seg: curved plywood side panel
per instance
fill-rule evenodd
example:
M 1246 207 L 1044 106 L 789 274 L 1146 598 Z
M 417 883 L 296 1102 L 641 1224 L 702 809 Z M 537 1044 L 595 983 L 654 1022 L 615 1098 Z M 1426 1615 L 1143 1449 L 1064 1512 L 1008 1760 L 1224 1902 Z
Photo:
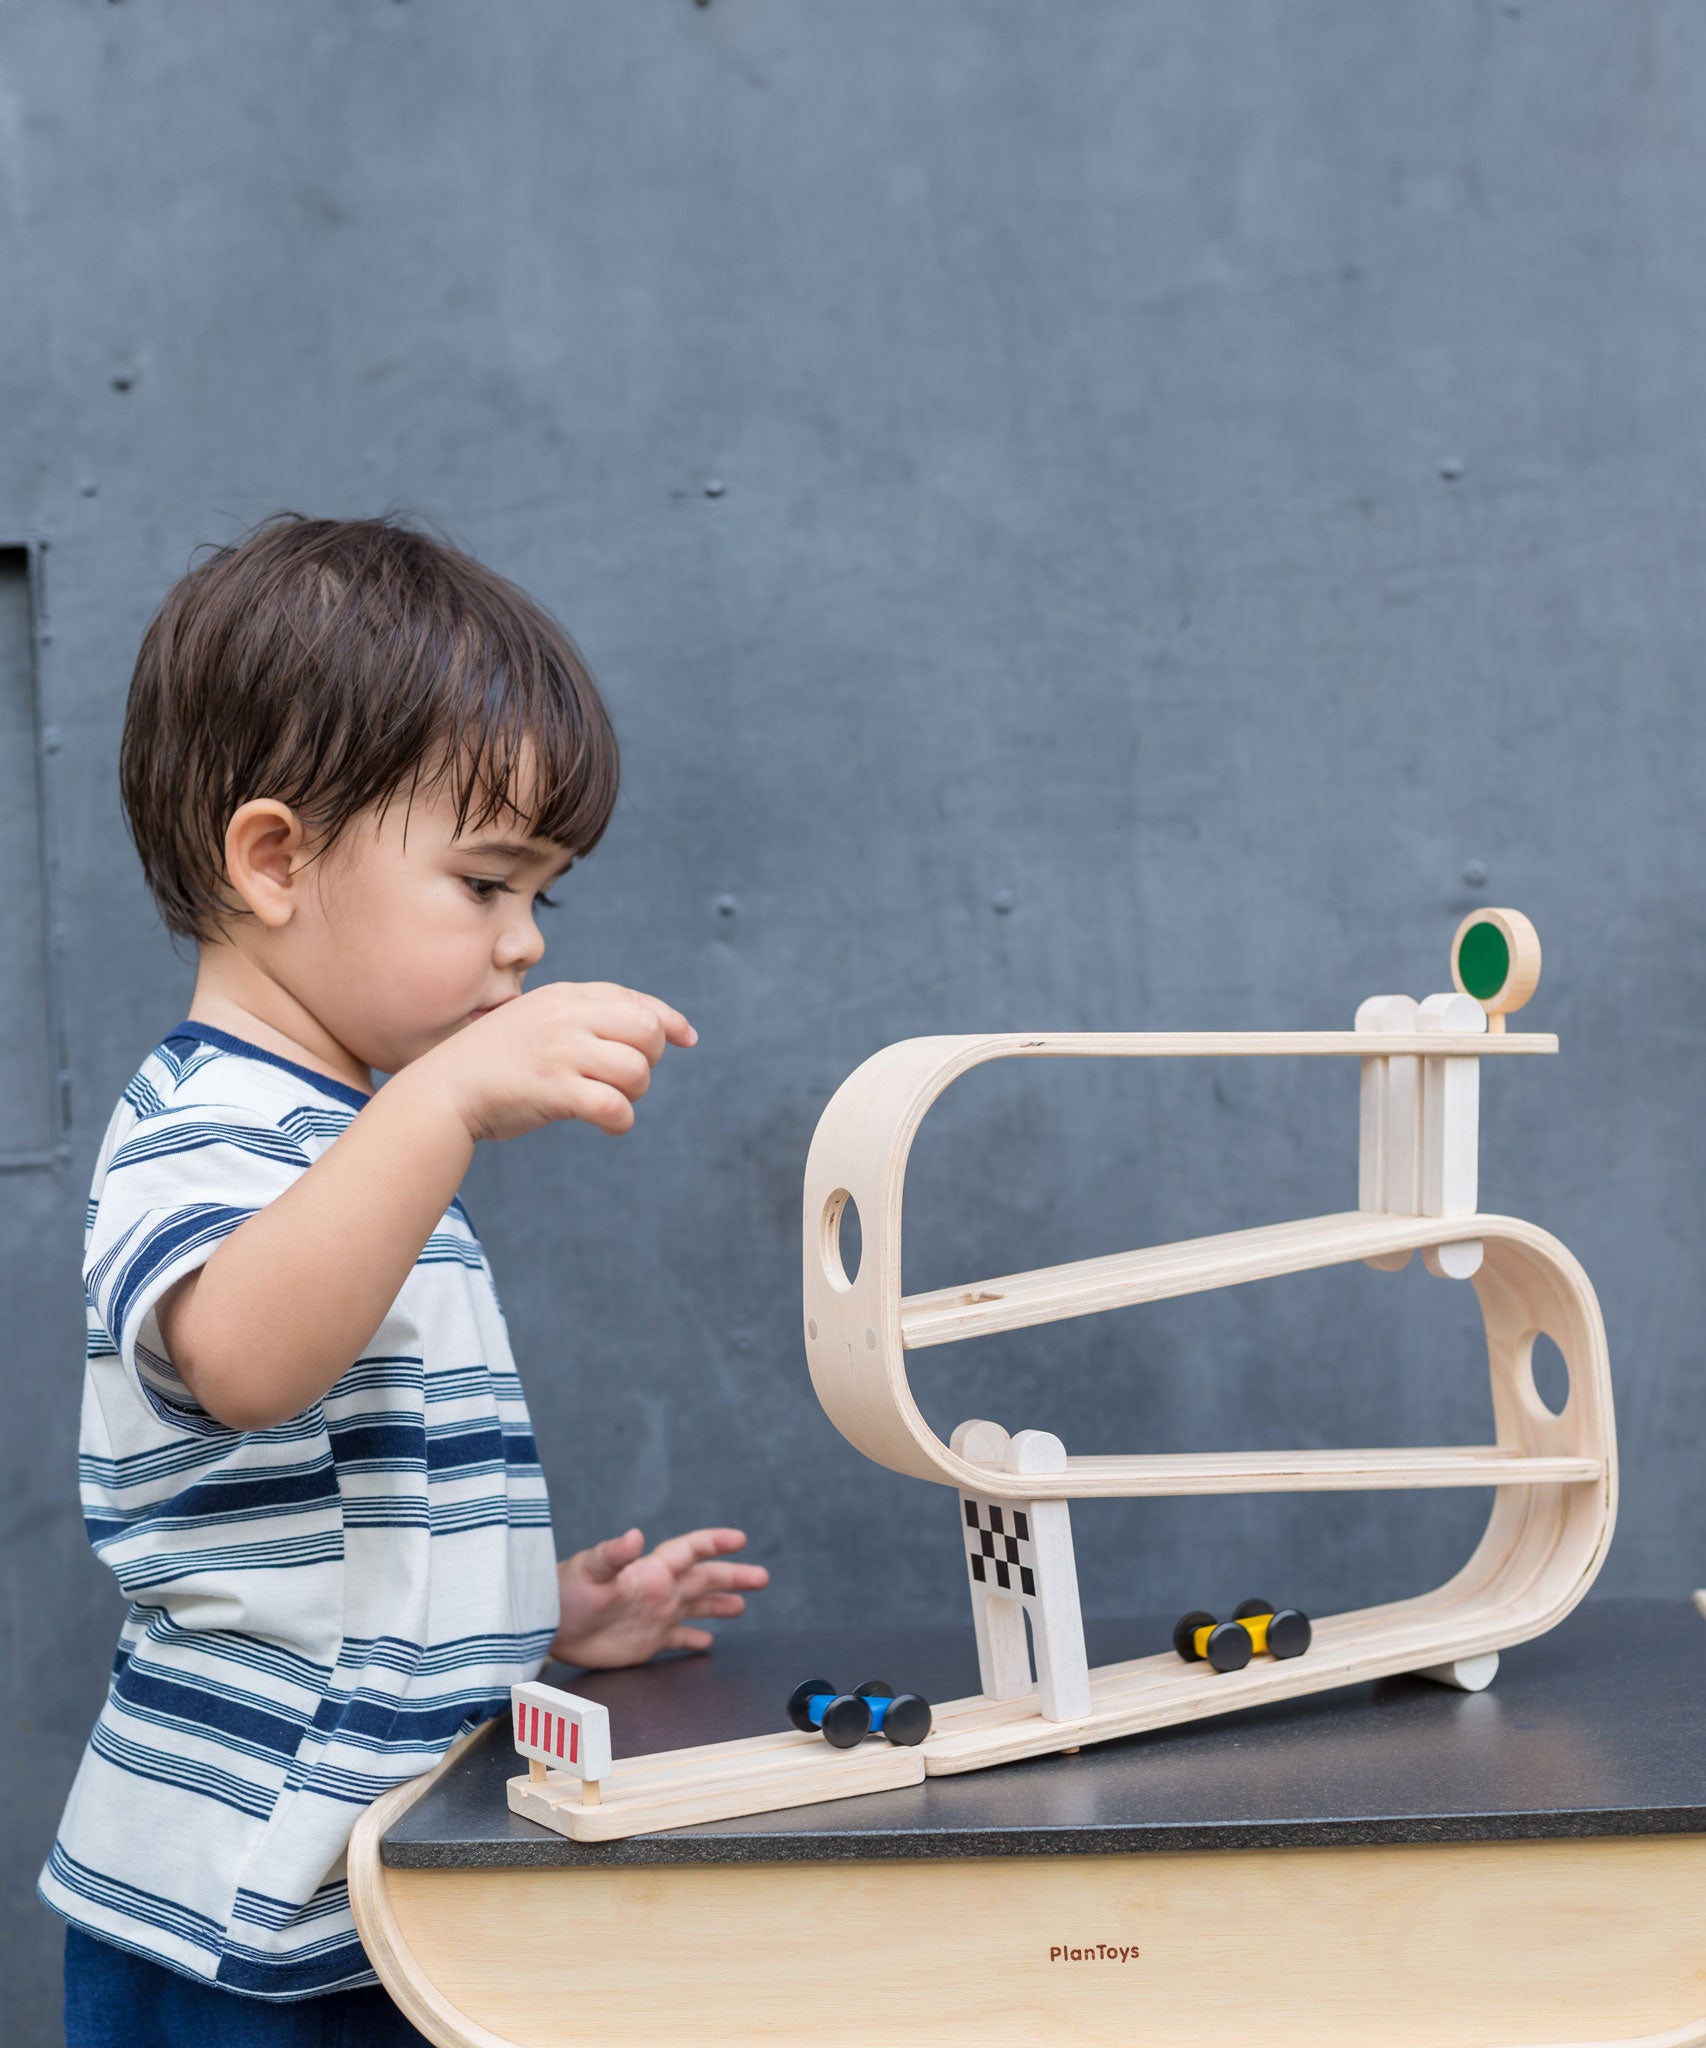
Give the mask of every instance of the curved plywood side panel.
M 901 1288 L 904 1175 L 912 1141 L 929 1107 L 957 1075 L 989 1060 L 1017 1056 L 1157 1056 L 1237 1050 L 1341 1050 L 1334 1034 L 1206 1036 L 1075 1034 L 918 1039 L 887 1047 L 852 1074 L 824 1111 L 807 1160 L 803 1257 L 806 1347 L 815 1390 L 835 1426 L 867 1457 L 912 1477 L 1013 1501 L 1233 1489 L 1236 1477 L 1187 1460 L 1072 1459 L 1063 1473 L 1012 1475 L 966 1461 L 934 1434 L 912 1396 L 906 1367 L 909 1328 L 914 1346 L 975 1334 L 979 1327 L 1010 1328 L 1390 1253 L 1479 1238 L 1484 1255 L 1474 1282 L 1485 1322 L 1496 1431 L 1499 1485 L 1484 1537 L 1462 1571 L 1434 1593 L 1357 1616 L 1373 1628 L 1429 1620 L 1440 1624 L 1440 1659 L 1508 1645 L 1551 1628 L 1587 1590 L 1603 1561 L 1615 1517 L 1616 1469 L 1609 1363 L 1600 1308 L 1583 1268 L 1556 1238 L 1519 1219 L 1486 1215 L 1447 1218 L 1349 1213 L 1104 1259 L 904 1301 Z M 1249 1481 L 1277 1491 L 1337 1484 L 1419 1485 L 1447 1483 L 1426 1461 L 1454 1453 L 1366 1453 L 1362 1475 L 1331 1474 L 1324 1455 L 1277 1454 Z M 1570 1399 L 1557 1415 L 1539 1399 L 1529 1367 L 1533 1343 L 1542 1332 L 1556 1341 L 1570 1374 Z M 862 1257 L 851 1280 L 841 1265 L 836 1232 L 849 1195 L 861 1214 Z M 1460 1452 L 1449 1483 L 1462 1483 L 1480 1452 Z
M 389 1894 L 380 1848 L 386 1833 L 486 1732 L 482 1725 L 456 1742 L 434 1769 L 386 1793 L 363 1813 L 353 1830 L 347 1857 L 347 1875 L 353 1916 L 366 1953 L 391 1998 L 411 2024 L 438 2048 L 517 2048 L 515 2043 L 479 2025 L 443 1996 L 402 1933 Z
M 1613 1406 L 1606 1336 L 1597 1297 L 1581 1266 L 1563 1245 L 1529 1225 L 1518 1234 L 1488 1239 L 1483 1267 L 1473 1279 L 1486 1327 L 1497 1440 L 1536 1455 L 1589 1454 L 1601 1461 L 1602 1479 L 1595 1485 L 1501 1488 L 1484 1538 L 1462 1570 L 1433 1596 L 1445 1605 L 1521 1608 L 1527 1635 L 1550 1629 L 1582 1597 L 1603 1563 L 1615 1523 L 1618 1483 Z M 1530 1366 L 1534 1340 L 1543 1333 L 1556 1343 L 1568 1369 L 1568 1397 L 1560 1413 L 1549 1411 L 1535 1389 Z
M 976 1061 L 973 1039 L 921 1038 L 890 1045 L 866 1061 L 844 1081 L 821 1115 L 809 1152 L 804 1184 L 803 1287 L 806 1348 L 813 1384 L 830 1418 L 855 1447 L 888 1468 L 922 1479 L 937 1478 L 936 1453 L 943 1450 L 913 1402 L 906 1382 L 900 1326 L 901 1200 L 910 1145 L 925 1112 L 949 1081 Z M 839 1227 L 844 1195 L 851 1195 L 860 1219 L 861 1253 L 855 1276 L 847 1282 L 832 1237 Z

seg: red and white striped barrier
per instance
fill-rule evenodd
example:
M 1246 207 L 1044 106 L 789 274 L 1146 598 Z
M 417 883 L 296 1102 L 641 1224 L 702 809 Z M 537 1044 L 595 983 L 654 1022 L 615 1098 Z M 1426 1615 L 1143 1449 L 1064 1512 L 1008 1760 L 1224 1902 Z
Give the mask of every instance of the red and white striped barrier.
M 512 1686 L 515 1749 L 529 1760 L 531 1777 L 542 1780 L 550 1769 L 582 1779 L 584 1800 L 591 1805 L 599 1802 L 601 1781 L 611 1776 L 612 1768 L 608 1710 L 601 1704 L 534 1681 Z

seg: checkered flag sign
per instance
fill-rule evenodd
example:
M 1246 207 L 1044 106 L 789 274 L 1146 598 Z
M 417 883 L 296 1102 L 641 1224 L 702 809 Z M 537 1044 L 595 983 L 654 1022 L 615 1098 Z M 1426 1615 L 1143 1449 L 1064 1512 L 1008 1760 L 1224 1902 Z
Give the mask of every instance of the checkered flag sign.
M 1029 1517 L 1024 1509 L 961 1495 L 968 1569 L 974 1583 L 992 1591 L 1034 1600 L 1037 1593 L 1034 1551 Z

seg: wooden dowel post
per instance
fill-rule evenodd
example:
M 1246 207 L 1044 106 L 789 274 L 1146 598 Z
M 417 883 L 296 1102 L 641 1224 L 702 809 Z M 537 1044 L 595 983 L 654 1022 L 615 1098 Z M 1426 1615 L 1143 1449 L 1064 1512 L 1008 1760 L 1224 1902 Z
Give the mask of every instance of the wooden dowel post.
M 1363 1060 L 1359 1152 L 1359 1210 L 1405 1215 L 1419 1213 L 1421 1188 L 1420 1063 L 1415 1057 L 1371 1055 Z M 1359 1006 L 1354 1020 L 1357 1034 L 1415 1036 L 1418 1006 L 1412 997 L 1395 994 L 1371 997 Z M 1373 1255 L 1364 1262 L 1382 1270 L 1397 1271 L 1409 1263 L 1410 1251 Z
M 1454 1056 L 1423 1060 L 1423 1113 L 1422 1210 L 1430 1216 L 1473 1215 L 1478 1205 L 1478 1143 L 1479 1059 Z M 1431 994 L 1420 1006 L 1417 1022 L 1419 1030 L 1462 1037 L 1484 1031 L 1482 1007 L 1465 993 Z M 1429 1271 L 1441 1277 L 1469 1278 L 1480 1268 L 1484 1250 L 1479 1240 L 1470 1239 L 1427 1248 L 1422 1255 Z

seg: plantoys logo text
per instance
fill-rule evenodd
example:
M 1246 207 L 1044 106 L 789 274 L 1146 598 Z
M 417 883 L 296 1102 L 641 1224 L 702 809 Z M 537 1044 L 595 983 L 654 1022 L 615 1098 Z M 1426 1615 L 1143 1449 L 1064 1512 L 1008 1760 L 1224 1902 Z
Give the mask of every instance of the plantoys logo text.
M 1140 1953 L 1138 1945 L 1122 1946 L 1103 1943 L 1095 1943 L 1082 1946 L 1053 1945 L 1049 1951 L 1049 1961 L 1074 1963 L 1108 1961 L 1123 1963 L 1137 1960 Z

